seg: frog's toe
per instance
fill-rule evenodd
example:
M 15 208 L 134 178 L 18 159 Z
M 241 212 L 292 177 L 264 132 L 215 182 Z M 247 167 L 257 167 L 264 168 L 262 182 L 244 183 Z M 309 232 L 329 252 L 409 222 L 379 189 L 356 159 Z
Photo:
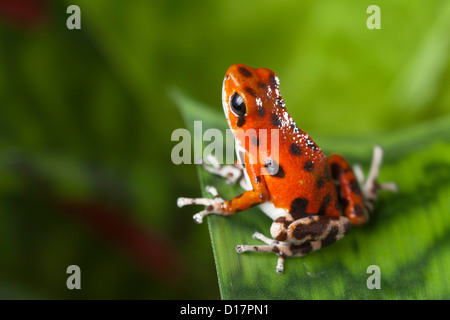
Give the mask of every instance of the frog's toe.
M 278 274 L 282 274 L 284 271 L 284 262 L 285 256 L 282 254 L 280 254 L 278 258 L 277 267 L 276 266 L 276 271 Z
M 378 183 L 378 178 L 382 162 L 383 154 L 383 149 L 379 146 L 375 146 L 373 152 L 373 156 L 371 166 L 367 177 L 365 177 L 363 172 L 361 166 L 355 165 L 353 169 L 358 181 L 361 186 L 362 191 L 365 202 L 366 207 L 371 211 L 373 210 L 374 204 L 378 196 L 378 191 L 384 190 L 394 192 L 398 192 L 398 187 L 395 183 L 391 182 L 382 183 Z
M 203 221 L 203 215 L 200 213 L 198 213 L 193 216 L 193 220 L 198 224 L 201 224 Z
M 205 189 L 206 192 L 210 194 L 215 198 L 220 198 L 220 197 L 216 188 L 212 186 L 206 186 Z
M 178 207 L 182 207 L 188 205 L 201 205 L 210 206 L 216 204 L 217 202 L 216 200 L 207 198 L 187 198 L 181 197 L 177 199 L 177 205 Z
M 233 185 L 243 177 L 243 167 L 235 164 L 228 165 L 224 164 L 220 164 L 218 160 L 213 155 L 208 155 L 205 160 L 207 160 L 201 163 L 202 167 L 211 174 L 219 176 L 226 178 L 226 183 L 232 185 Z
M 399 190 L 398 185 L 396 183 L 392 182 L 387 182 L 379 185 L 379 190 L 382 190 L 394 192 L 398 192 Z
M 254 234 L 252 236 L 253 239 L 259 240 L 269 245 L 278 243 L 274 240 L 269 238 L 258 232 L 254 232 Z
M 177 200 L 177 206 L 181 208 L 182 207 L 186 205 L 187 203 L 186 198 L 180 197 Z

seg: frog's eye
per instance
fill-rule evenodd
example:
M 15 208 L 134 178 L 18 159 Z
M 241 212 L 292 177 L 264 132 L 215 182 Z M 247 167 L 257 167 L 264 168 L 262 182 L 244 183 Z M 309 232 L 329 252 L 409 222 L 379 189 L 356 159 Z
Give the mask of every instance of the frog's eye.
M 240 117 L 244 116 L 246 112 L 246 107 L 245 103 L 243 99 L 238 93 L 234 93 L 231 97 L 230 100 L 230 104 L 232 112 L 237 116 Z

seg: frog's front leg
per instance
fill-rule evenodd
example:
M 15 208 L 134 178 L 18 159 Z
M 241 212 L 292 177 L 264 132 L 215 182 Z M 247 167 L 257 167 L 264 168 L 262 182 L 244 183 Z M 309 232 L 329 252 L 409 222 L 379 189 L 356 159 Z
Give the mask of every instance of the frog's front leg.
M 269 252 L 275 252 L 278 256 L 278 261 L 276 269 L 276 273 L 283 273 L 285 257 L 301 257 L 318 250 L 344 237 L 351 229 L 351 224 L 348 218 L 341 216 L 318 216 L 316 215 L 299 219 L 289 223 L 290 215 L 289 214 L 279 218 L 273 222 L 271 229 L 272 236 L 277 239 L 283 239 L 280 241 L 271 239 L 259 233 L 255 232 L 253 238 L 264 242 L 268 245 L 240 245 L 235 248 L 238 253 L 250 251 Z M 279 237 L 280 233 L 284 236 Z
M 209 214 L 222 214 L 223 208 L 223 204 L 224 200 L 218 195 L 217 189 L 211 186 L 207 186 L 205 189 L 206 192 L 213 195 L 214 199 L 204 198 L 185 198 L 181 197 L 177 199 L 177 206 L 182 207 L 186 205 L 202 205 L 206 206 L 206 209 L 194 215 L 193 218 L 197 223 L 202 223 L 203 217 Z
M 250 164 L 246 157 L 246 172 L 253 188 L 229 200 L 225 201 L 219 196 L 215 188 L 208 186 L 206 191 L 214 196 L 214 199 L 204 198 L 179 198 L 176 204 L 180 207 L 187 205 L 203 205 L 207 207 L 204 210 L 194 215 L 194 220 L 198 223 L 202 223 L 204 217 L 210 214 L 214 214 L 228 216 L 240 211 L 246 210 L 254 206 L 262 203 L 268 200 L 269 196 L 268 190 L 263 176 L 261 176 L 261 169 L 259 164 Z
M 202 167 L 211 174 L 220 176 L 226 179 L 226 183 L 232 185 L 236 184 L 237 181 L 242 182 L 244 177 L 244 167 L 238 161 L 234 164 L 228 165 L 224 165 L 220 164 L 218 160 L 213 155 L 208 155 L 206 158 L 207 162 L 202 161 Z

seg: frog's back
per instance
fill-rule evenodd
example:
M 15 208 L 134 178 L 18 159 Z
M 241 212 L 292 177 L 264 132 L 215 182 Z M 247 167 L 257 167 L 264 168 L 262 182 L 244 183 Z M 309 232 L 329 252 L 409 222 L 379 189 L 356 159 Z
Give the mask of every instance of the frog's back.
M 271 202 L 275 208 L 280 208 L 285 211 L 290 212 L 294 219 L 301 218 L 312 214 L 327 215 L 341 215 L 342 213 L 337 203 L 337 195 L 328 164 L 327 165 L 326 157 L 322 151 L 309 136 L 296 127 L 292 121 L 294 129 L 288 134 L 284 134 L 280 141 L 278 153 L 278 172 L 273 175 L 264 175 L 265 180 L 269 193 L 269 197 Z

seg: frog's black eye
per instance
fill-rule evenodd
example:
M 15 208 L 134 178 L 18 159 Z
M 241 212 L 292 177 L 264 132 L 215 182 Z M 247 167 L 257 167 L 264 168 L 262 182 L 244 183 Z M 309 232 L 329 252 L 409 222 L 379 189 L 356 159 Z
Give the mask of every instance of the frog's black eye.
M 230 100 L 230 104 L 232 112 L 237 116 L 240 117 L 244 116 L 246 112 L 246 107 L 245 103 L 243 99 L 238 93 L 234 93 L 231 97 Z

